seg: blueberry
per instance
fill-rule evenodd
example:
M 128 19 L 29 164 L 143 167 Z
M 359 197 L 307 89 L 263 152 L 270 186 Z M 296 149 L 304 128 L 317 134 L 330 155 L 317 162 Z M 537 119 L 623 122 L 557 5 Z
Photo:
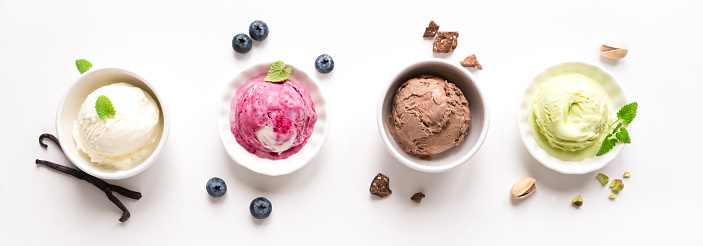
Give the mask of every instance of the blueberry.
M 334 62 L 331 56 L 330 56 L 326 54 L 321 54 L 323 55 L 318 56 L 316 60 L 315 61 L 315 67 L 318 72 L 325 74 L 331 72 L 334 68 Z
M 226 192 L 227 191 L 227 187 L 224 181 L 224 180 L 221 179 L 217 177 L 213 177 L 207 181 L 206 188 L 207 191 L 210 196 L 215 197 L 219 197 L 223 196 Z
M 257 21 L 252 22 L 249 27 L 249 34 L 251 38 L 258 41 L 262 41 L 266 39 L 268 35 L 269 31 L 269 29 L 266 23 L 260 20 L 255 20 Z
M 235 51 L 239 53 L 244 54 L 250 51 L 252 47 L 252 39 L 247 35 L 243 33 L 242 33 L 235 35 L 232 41 L 232 46 L 234 50 Z
M 252 215 L 254 217 L 258 219 L 264 219 L 268 217 L 271 213 L 272 211 L 272 206 L 271 202 L 267 199 L 263 197 L 258 197 L 252 201 L 249 208 Z

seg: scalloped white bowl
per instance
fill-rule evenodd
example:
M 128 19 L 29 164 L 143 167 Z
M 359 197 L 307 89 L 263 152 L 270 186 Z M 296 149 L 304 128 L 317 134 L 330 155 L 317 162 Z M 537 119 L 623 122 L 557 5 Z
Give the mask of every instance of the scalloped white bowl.
M 312 98 L 318 118 L 314 126 L 312 134 L 305 146 L 298 152 L 285 159 L 277 160 L 272 160 L 258 157 L 244 149 L 236 140 L 230 129 L 230 123 L 229 119 L 231 110 L 230 106 L 231 102 L 235 95 L 237 90 L 251 78 L 259 74 L 268 72 L 270 66 L 274 62 L 268 62 L 255 65 L 245 69 L 239 73 L 232 81 L 227 84 L 223 94 L 218 100 L 216 116 L 216 121 L 218 132 L 227 153 L 236 163 L 257 173 L 272 176 L 278 176 L 291 173 L 303 167 L 318 153 L 326 138 L 330 124 L 330 117 L 329 113 L 326 109 L 326 103 L 322 89 L 317 80 L 312 77 L 307 75 L 304 71 L 293 65 L 287 64 L 284 66 L 293 68 L 292 77 L 299 81 Z
M 379 132 L 386 148 L 397 160 L 409 167 L 419 171 L 434 173 L 448 171 L 465 163 L 478 152 L 484 141 L 488 132 L 490 118 L 488 105 L 474 77 L 467 69 L 441 59 L 436 58 L 413 63 L 398 72 L 388 83 L 380 95 L 377 111 L 377 124 Z M 398 144 L 390 133 L 386 122 L 391 110 L 393 98 L 401 84 L 410 79 L 425 74 L 440 75 L 456 85 L 463 93 L 469 101 L 471 121 L 468 133 L 460 144 L 440 153 L 432 155 L 432 160 L 423 160 L 405 152 Z
M 57 136 L 64 152 L 66 156 L 76 167 L 89 174 L 102 179 L 122 179 L 130 177 L 142 172 L 152 165 L 156 161 L 166 145 L 170 129 L 170 114 L 162 99 L 153 87 L 142 78 L 131 72 L 122 69 L 110 68 L 92 70 L 82 75 L 64 94 L 59 104 L 56 118 Z M 123 170 L 115 170 L 101 167 L 91 162 L 89 157 L 81 151 L 77 150 L 76 144 L 72 134 L 73 128 L 73 121 L 77 119 L 81 106 L 88 95 L 100 87 L 117 82 L 125 82 L 141 89 L 152 97 L 156 102 L 160 110 L 160 117 L 159 124 L 162 130 L 157 139 L 158 144 L 154 151 L 145 159 L 139 163 L 133 164 L 131 168 Z
M 613 108 L 616 111 L 627 103 L 624 93 L 613 75 L 599 66 L 580 62 L 565 62 L 549 68 L 544 71 L 535 77 L 529 85 L 519 106 L 517 112 L 517 122 L 522 141 L 528 151 L 538 162 L 551 169 L 564 174 L 584 174 L 595 171 L 602 168 L 615 158 L 623 148 L 625 144 L 618 144 L 609 152 L 601 156 L 596 156 L 580 161 L 565 161 L 551 155 L 540 146 L 535 139 L 529 125 L 529 108 L 532 104 L 532 96 L 536 91 L 541 83 L 551 75 L 563 72 L 577 72 L 591 77 L 597 81 L 605 90 L 608 94 L 612 102 Z

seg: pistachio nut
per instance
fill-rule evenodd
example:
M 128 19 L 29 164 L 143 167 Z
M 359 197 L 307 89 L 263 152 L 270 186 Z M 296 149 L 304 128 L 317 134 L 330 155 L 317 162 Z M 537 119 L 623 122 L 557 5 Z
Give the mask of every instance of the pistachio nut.
M 631 173 L 629 172 L 625 172 L 623 175 L 624 178 L 629 178 L 631 175 Z
M 536 184 L 535 186 L 536 181 L 535 179 L 528 177 L 523 179 L 522 179 L 514 184 L 511 189 L 510 192 L 511 197 L 515 199 L 522 199 L 528 196 L 529 196 L 536 191 Z
M 610 187 L 613 191 L 618 191 L 618 192 L 623 190 L 624 186 L 624 185 L 620 179 L 615 179 L 611 182 Z
M 579 207 L 583 205 L 583 200 L 581 196 L 582 195 L 579 195 L 572 200 L 572 205 L 577 206 L 575 207 Z
M 612 59 L 619 59 L 623 58 L 627 55 L 628 51 L 628 48 L 626 44 L 622 42 L 618 41 L 606 41 L 602 43 L 601 48 L 601 55 L 604 57 Z
M 610 200 L 611 199 L 614 199 L 618 196 L 614 194 L 610 194 L 612 195 L 609 195 Z
M 597 179 L 602 185 L 606 185 L 609 181 L 609 180 L 608 176 L 605 175 L 601 173 L 598 173 L 596 177 Z

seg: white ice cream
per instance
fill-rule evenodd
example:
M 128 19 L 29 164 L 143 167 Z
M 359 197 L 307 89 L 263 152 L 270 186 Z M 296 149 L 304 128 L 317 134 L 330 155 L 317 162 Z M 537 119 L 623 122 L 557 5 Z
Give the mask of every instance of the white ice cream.
M 272 127 L 268 126 L 264 126 L 259 129 L 256 133 L 258 139 L 264 147 L 269 148 L 271 152 L 275 152 L 280 153 L 287 150 L 291 148 L 296 138 L 297 134 L 294 132 L 289 135 L 289 140 L 281 141 L 277 139 L 278 134 L 274 132 Z
M 78 117 L 74 122 L 73 134 L 78 150 L 85 152 L 91 159 L 91 161 L 108 168 L 119 169 L 126 169 L 150 155 L 156 147 L 156 141 L 160 132 L 159 120 L 160 112 L 155 100 L 141 89 L 125 83 L 116 83 L 99 88 L 91 93 L 82 105 Z M 116 114 L 112 117 L 100 119 L 95 108 L 95 102 L 100 95 L 106 95 L 113 104 Z

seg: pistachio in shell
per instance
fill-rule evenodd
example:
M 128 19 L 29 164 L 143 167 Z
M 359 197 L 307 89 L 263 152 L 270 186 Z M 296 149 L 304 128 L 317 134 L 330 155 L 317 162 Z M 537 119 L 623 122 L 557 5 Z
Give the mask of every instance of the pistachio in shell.
M 514 184 L 511 189 L 510 192 L 511 197 L 515 199 L 521 199 L 525 198 L 529 196 L 536 191 L 536 180 L 533 178 L 528 177 L 523 179 L 522 179 Z

